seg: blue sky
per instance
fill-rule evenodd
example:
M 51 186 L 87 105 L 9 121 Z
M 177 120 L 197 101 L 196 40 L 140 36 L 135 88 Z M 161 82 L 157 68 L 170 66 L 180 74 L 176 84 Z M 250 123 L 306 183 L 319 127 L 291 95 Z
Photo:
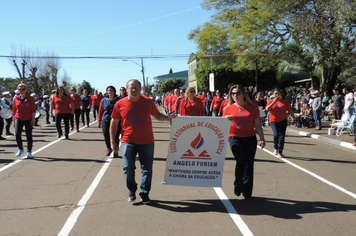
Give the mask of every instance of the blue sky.
M 179 55 L 187 55 L 181 58 L 171 57 L 160 59 L 144 59 L 145 76 L 149 78 L 149 82 L 153 83 L 153 77 L 168 73 L 170 68 L 175 72 L 186 70 L 189 53 L 196 52 L 196 46 L 193 41 L 188 40 L 188 35 L 191 30 L 209 20 L 213 12 L 204 10 L 198 7 L 204 2 L 200 0 L 161 0 L 145 1 L 141 0 L 131 1 L 115 1 L 111 0 L 91 1 L 74 0 L 48 1 L 33 0 L 29 1 L 20 0 L 18 1 L 4 1 L 0 3 L 3 22 L 0 27 L 1 31 L 0 44 L 0 55 L 10 55 L 13 47 L 17 49 L 37 49 L 42 53 L 54 53 L 58 56 L 66 57 L 93 56 L 104 56 L 126 57 L 140 64 L 140 57 Z M 74 83 L 80 83 L 84 80 L 89 81 L 92 86 L 103 92 L 108 85 L 113 85 L 117 88 L 125 85 L 126 81 L 130 79 L 142 79 L 141 68 L 131 61 L 94 59 L 61 59 L 61 67 L 59 78 L 65 69 Z M 7 58 L 0 58 L 0 77 L 18 77 L 16 70 Z

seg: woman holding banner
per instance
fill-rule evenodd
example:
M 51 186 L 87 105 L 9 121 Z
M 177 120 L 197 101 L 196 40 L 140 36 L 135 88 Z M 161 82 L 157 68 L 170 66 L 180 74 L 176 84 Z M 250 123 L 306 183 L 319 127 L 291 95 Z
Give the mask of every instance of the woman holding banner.
M 195 89 L 192 87 L 188 87 L 186 91 L 186 98 L 183 98 L 180 103 L 179 108 L 179 115 L 182 116 L 205 116 L 204 106 L 203 103 L 199 97 L 198 99 L 195 95 Z
M 265 144 L 264 136 L 259 115 L 259 109 L 253 103 L 242 85 L 235 85 L 230 88 L 228 96 L 229 104 L 223 111 L 223 116 L 228 118 L 231 122 L 229 136 L 229 144 L 236 161 L 235 173 L 234 190 L 235 195 L 240 196 L 242 192 L 245 199 L 250 199 L 252 195 L 253 185 L 254 162 L 257 145 L 256 131 L 260 138 L 259 143 L 260 148 L 264 148 Z

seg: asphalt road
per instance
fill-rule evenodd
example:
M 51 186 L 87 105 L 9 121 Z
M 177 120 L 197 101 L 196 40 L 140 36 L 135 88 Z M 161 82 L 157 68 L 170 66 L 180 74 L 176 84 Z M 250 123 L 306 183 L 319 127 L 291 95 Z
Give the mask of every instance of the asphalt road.
M 267 142 L 265 150 L 258 150 L 256 155 L 254 192 L 252 199 L 248 201 L 234 195 L 233 188 L 235 161 L 230 151 L 227 151 L 222 188 L 191 187 L 167 185 L 162 184 L 167 153 L 170 130 L 168 123 L 153 121 L 155 137 L 155 155 L 153 180 L 151 193 L 152 205 L 142 205 L 138 199 L 134 204 L 126 201 L 127 192 L 122 171 L 122 159 L 104 156 L 106 150 L 102 134 L 96 123 L 92 123 L 89 128 L 83 126 L 79 133 L 75 132 L 70 135 L 70 140 L 57 139 L 55 126 L 34 129 L 34 138 L 33 159 L 19 159 L 14 156 L 17 149 L 14 137 L 9 137 L 4 141 L 0 141 L 0 235 L 59 235 L 108 235 L 268 235 L 355 235 L 356 209 L 356 156 L 354 151 L 320 141 L 288 133 L 284 152 L 286 159 L 279 159 L 273 155 L 273 137 L 270 127 L 264 129 Z M 140 181 L 140 168 L 137 163 L 136 180 Z

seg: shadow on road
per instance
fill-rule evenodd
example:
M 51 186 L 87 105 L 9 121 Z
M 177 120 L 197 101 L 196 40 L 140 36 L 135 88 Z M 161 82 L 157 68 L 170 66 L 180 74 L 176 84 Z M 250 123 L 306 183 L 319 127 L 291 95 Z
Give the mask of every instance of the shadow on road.
M 70 158 L 62 158 L 44 157 L 37 157 L 33 156 L 35 157 L 31 160 L 33 161 L 50 162 L 91 162 L 104 163 L 107 161 L 105 160 L 86 159 Z
M 230 201 L 239 215 L 266 215 L 284 219 L 302 219 L 303 214 L 331 212 L 341 212 L 356 211 L 356 205 L 351 205 L 327 202 L 300 201 L 287 199 L 282 199 L 258 197 L 253 197 L 252 200 L 231 199 Z M 197 200 L 175 201 L 168 201 L 152 200 L 151 207 L 159 208 L 161 209 L 179 213 L 190 213 L 213 212 L 227 213 L 222 201 L 218 200 Z M 135 203 L 136 206 L 143 205 L 140 203 Z

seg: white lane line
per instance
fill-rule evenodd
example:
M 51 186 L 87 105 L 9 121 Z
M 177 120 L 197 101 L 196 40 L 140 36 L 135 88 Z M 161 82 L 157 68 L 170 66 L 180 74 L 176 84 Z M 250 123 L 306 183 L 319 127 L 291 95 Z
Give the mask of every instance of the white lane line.
M 5 170 L 26 159 L 27 159 L 27 153 L 26 155 L 16 160 L 1 168 L 0 169 L 0 173 Z M 47 148 L 60 141 L 64 139 L 66 137 L 62 137 L 52 142 L 37 150 L 33 152 L 32 151 L 32 155 L 34 155 L 39 152 Z M 69 136 L 77 132 L 78 131 L 75 131 L 71 133 L 70 132 Z M 79 130 L 81 130 L 88 127 L 85 126 L 85 127 L 80 128 Z M 91 123 L 92 124 L 96 123 L 96 121 Z
M 230 216 L 233 220 L 236 225 L 239 229 L 241 233 L 245 236 L 253 236 L 253 234 L 248 227 L 244 222 L 231 203 L 228 198 L 224 193 L 220 187 L 214 187 L 214 189 L 216 193 L 217 194 L 227 210 Z
M 339 186 L 314 173 L 304 168 L 297 165 L 290 161 L 280 157 L 278 157 L 275 155 L 270 151 L 266 149 L 262 149 L 264 151 L 279 159 L 292 166 L 312 176 L 329 185 L 352 197 L 356 199 L 356 194 L 345 189 Z M 258 147 L 259 148 L 261 149 L 262 148 Z
M 82 198 L 80 200 L 77 205 L 78 207 L 72 212 L 64 225 L 61 230 L 58 234 L 58 236 L 66 236 L 70 233 L 82 211 L 83 211 L 88 201 L 92 195 L 106 171 L 110 164 L 113 159 L 113 151 L 112 153 L 108 158 L 105 163 L 100 170 L 95 178 L 92 183 L 86 191 Z

